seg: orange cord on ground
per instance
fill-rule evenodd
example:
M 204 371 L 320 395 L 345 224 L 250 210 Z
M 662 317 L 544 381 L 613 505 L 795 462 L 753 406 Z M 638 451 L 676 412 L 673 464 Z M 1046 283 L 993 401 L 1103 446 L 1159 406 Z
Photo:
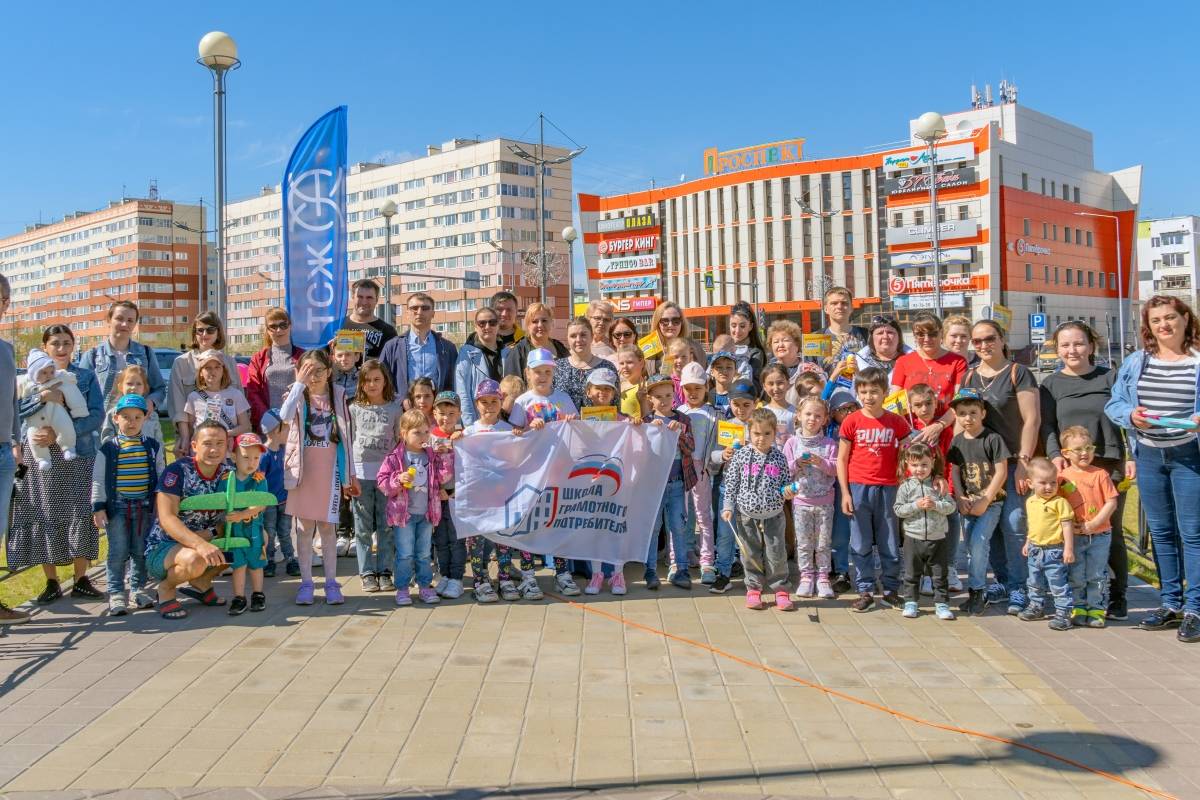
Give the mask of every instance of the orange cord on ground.
M 1040 748 L 1004 737 L 923 719 L 867 700 L 862 699 L 762 664 L 741 657 L 704 643 L 648 626 L 553 593 L 547 593 L 548 596 L 586 612 L 610 619 L 632 628 L 654 634 L 695 647 L 751 668 L 781 677 L 840 699 L 883 712 L 903 720 L 936 729 L 984 739 L 1029 751 L 1094 774 L 1165 800 L 1179 800 L 1175 796 Z

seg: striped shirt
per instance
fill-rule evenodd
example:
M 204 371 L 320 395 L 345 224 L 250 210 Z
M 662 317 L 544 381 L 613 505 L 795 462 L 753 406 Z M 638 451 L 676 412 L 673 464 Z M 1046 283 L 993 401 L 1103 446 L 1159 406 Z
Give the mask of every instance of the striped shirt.
M 145 497 L 149 490 L 150 472 L 149 455 L 141 437 L 127 437 L 122 435 L 118 437 L 119 447 L 116 469 L 116 486 L 117 494 L 122 497 L 135 498 Z
M 1151 357 L 1137 383 L 1138 402 L 1152 414 L 1175 418 L 1190 418 L 1195 414 L 1196 400 L 1196 373 L 1198 361 L 1194 356 L 1174 361 L 1166 361 Z M 1196 438 L 1196 432 L 1175 428 L 1153 427 L 1136 431 L 1139 443 L 1153 447 L 1173 447 L 1190 442 Z

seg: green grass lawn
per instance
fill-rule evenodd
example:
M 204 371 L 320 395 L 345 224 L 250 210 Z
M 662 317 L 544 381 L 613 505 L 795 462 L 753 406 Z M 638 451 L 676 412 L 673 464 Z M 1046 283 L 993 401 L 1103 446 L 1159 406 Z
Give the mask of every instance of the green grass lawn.
M 0 549 L 0 568 L 5 568 L 0 573 L 0 602 L 11 608 L 35 597 L 41 592 L 45 585 L 46 576 L 41 568 L 28 569 L 18 574 L 9 576 L 6 570 L 7 565 L 6 552 Z M 162 419 L 164 455 L 168 463 L 172 462 L 175 439 L 174 425 L 168 420 Z M 64 582 L 71 579 L 73 572 L 70 566 L 56 568 L 59 580 Z M 102 563 L 106 556 L 107 548 L 107 540 L 103 535 L 100 539 L 100 555 L 96 563 Z

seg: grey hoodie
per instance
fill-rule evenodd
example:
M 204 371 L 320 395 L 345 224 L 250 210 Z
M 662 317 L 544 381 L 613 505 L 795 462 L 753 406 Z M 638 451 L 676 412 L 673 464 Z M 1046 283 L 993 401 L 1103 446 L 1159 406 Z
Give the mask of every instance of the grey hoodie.
M 902 522 L 904 535 L 917 540 L 935 541 L 946 538 L 948 528 L 948 517 L 956 508 L 954 500 L 948 495 L 939 493 L 933 488 L 932 481 L 920 481 L 910 477 L 901 483 L 898 490 L 894 507 L 895 512 Z M 923 497 L 931 497 L 935 502 L 934 508 L 929 510 L 918 509 L 916 502 Z

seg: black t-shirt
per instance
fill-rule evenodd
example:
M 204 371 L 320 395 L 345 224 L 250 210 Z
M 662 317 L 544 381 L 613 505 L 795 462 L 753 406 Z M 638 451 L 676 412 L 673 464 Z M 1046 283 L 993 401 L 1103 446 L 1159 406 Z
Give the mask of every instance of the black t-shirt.
M 1059 435 L 1069 427 L 1079 425 L 1088 430 L 1096 447 L 1096 458 L 1101 459 L 1124 460 L 1125 448 L 1121 432 L 1103 411 L 1105 403 L 1111 398 L 1117 372 L 1106 367 L 1097 366 L 1085 375 L 1075 376 L 1058 371 L 1046 378 L 1040 387 L 1041 409 L 1041 433 L 1049 458 L 1060 455 Z
M 385 344 L 398 335 L 396 329 L 384 320 L 378 318 L 370 323 L 358 323 L 347 317 L 342 322 L 341 329 L 364 331 L 365 345 L 365 359 L 378 358 Z
M 983 421 L 984 427 L 1000 435 L 1013 458 L 1020 454 L 1021 444 L 1022 417 L 1017 397 L 1018 392 L 1028 390 L 1037 391 L 1038 387 L 1033 373 L 1023 365 L 1011 363 L 1002 368 L 996 375 L 986 378 L 979 374 L 978 366 L 969 370 L 963 383 L 964 387 L 977 389 L 981 394 L 986 404 L 986 415 Z
M 948 460 L 951 465 L 958 467 L 954 476 L 954 489 L 956 497 L 964 497 L 982 494 L 995 475 L 995 464 L 1006 461 L 1011 455 L 1002 438 L 996 433 L 985 428 L 977 438 L 970 438 L 961 432 L 954 436 L 948 455 Z M 996 502 L 1002 501 L 1006 494 L 1001 490 L 995 498 Z

